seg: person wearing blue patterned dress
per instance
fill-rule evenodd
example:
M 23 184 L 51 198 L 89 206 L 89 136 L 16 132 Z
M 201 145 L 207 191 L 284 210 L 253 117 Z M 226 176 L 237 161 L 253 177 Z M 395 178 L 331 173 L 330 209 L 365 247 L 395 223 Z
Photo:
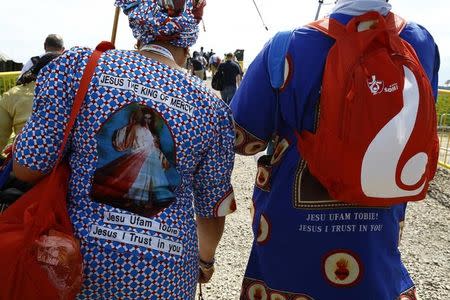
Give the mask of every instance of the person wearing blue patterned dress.
M 306 130 L 313 132 L 315 128 L 323 74 L 327 56 L 335 41 L 316 29 L 304 26 L 293 30 L 286 54 L 284 80 L 278 96 L 269 79 L 269 50 L 273 40 L 266 45 L 249 67 L 242 83 L 231 103 L 236 127 L 236 152 L 246 155 L 253 155 L 264 150 L 270 141 L 273 146 L 267 155 L 259 157 L 252 204 L 254 240 L 242 286 L 240 299 L 303 300 L 358 300 L 362 299 L 385 300 L 415 300 L 416 296 L 414 284 L 402 261 L 398 246 L 405 219 L 406 204 L 375 208 L 352 205 L 331 199 L 327 192 L 311 174 L 297 147 L 296 131 Z M 436 96 L 439 65 L 438 49 L 430 33 L 421 26 L 408 21 L 400 34 L 401 38 L 410 43 L 415 50 Z M 386 16 L 392 7 L 383 0 L 338 0 L 330 17 L 345 25 L 354 16 L 361 15 L 368 11 L 376 11 Z
M 234 157 L 234 134 L 231 111 L 227 105 L 204 86 L 201 80 L 184 72 L 180 66 L 184 65 L 189 49 L 196 41 L 205 2 L 201 0 L 187 1 L 173 1 L 169 10 L 159 0 L 117 0 L 116 4 L 128 15 L 131 29 L 138 42 L 138 51 L 108 50 L 100 59 L 65 152 L 71 168 L 68 209 L 84 259 L 84 282 L 78 299 L 194 299 L 197 282 L 207 282 L 212 275 L 215 251 L 223 231 L 225 216 L 235 210 L 235 200 L 230 180 Z M 56 155 L 84 69 L 92 50 L 85 48 L 73 48 L 43 69 L 37 81 L 32 116 L 17 139 L 15 150 L 15 170 L 17 177 L 29 181 L 37 181 L 55 166 Z

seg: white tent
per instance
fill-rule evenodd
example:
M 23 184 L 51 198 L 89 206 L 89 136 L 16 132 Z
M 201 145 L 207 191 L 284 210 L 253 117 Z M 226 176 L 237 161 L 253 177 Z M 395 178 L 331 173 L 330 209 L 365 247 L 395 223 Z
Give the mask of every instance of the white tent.
M 2 52 L 0 50 L 0 61 L 6 62 L 7 61 L 11 61 L 12 59 L 8 56 Z

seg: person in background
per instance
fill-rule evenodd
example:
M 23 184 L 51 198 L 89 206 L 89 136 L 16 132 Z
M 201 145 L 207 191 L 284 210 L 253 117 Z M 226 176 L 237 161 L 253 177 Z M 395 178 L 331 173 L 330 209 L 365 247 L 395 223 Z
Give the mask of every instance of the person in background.
M 16 136 L 25 124 L 31 114 L 33 102 L 33 97 L 36 79 L 38 74 L 42 68 L 59 55 L 56 53 L 47 53 L 38 59 L 34 66 L 23 74 L 19 80 L 18 85 L 5 92 L 0 100 L 0 154 L 10 139 L 12 132 Z
M 221 60 L 220 56 L 215 53 L 211 51 L 210 54 L 211 54 L 209 60 L 209 67 L 211 72 L 211 76 L 214 76 L 215 72 L 216 74 L 217 69 L 221 62 Z
M 193 52 L 193 56 L 191 60 L 191 68 L 192 75 L 194 75 L 203 80 L 205 80 L 205 72 L 206 61 L 205 59 L 199 52 L 195 51 Z
M 209 60 L 211 56 L 215 53 L 212 48 L 205 56 L 205 57 L 208 61 L 209 64 Z
M 19 80 L 23 74 L 29 70 L 38 62 L 40 58 L 46 54 L 53 53 L 51 54 L 56 54 L 58 55 L 64 52 L 65 48 L 64 47 L 64 43 L 63 39 L 60 35 L 54 34 L 49 34 L 46 38 L 44 43 L 44 47 L 45 53 L 42 54 L 38 56 L 31 57 L 24 65 L 19 76 Z
M 231 104 L 235 121 L 237 154 L 253 155 L 264 150 L 269 142 L 274 145 L 270 153 L 259 158 L 252 205 L 254 240 L 242 286 L 240 299 L 287 299 L 320 300 L 336 299 L 354 300 L 365 299 L 388 300 L 418 299 L 413 281 L 402 262 L 398 246 L 404 225 L 406 203 L 383 207 L 367 207 L 341 202 L 333 199 L 309 171 L 308 166 L 297 146 L 297 132 L 314 132 L 318 117 L 319 101 L 324 84 L 322 80 L 329 51 L 336 41 L 313 27 L 305 26 L 293 30 L 287 51 L 284 81 L 279 91 L 272 87 L 269 77 L 268 59 L 271 42 L 266 45 L 251 64 Z M 408 21 L 398 36 L 413 47 L 423 68 L 426 85 L 430 84 L 435 97 L 437 93 L 439 62 L 438 48 L 429 32 L 424 27 Z M 338 0 L 329 18 L 345 25 L 354 17 L 370 11 L 377 12 L 386 19 L 395 20 L 390 12 L 392 6 L 384 0 Z M 366 21 L 367 30 L 374 30 L 374 20 Z M 365 93 L 370 94 L 369 86 L 361 85 Z M 396 97 L 403 97 L 400 88 Z M 405 90 L 412 84 L 406 81 Z M 333 147 L 324 143 L 320 147 Z M 359 80 L 369 82 L 367 77 Z M 381 163 L 380 168 L 387 167 Z
M 205 0 L 174 1 L 170 11 L 157 0 L 118 0 L 114 3 L 128 16 L 130 26 L 137 41 L 138 50 L 108 50 L 100 59 L 65 151 L 71 168 L 68 211 L 74 226 L 74 234 L 81 242 L 81 251 L 84 258 L 84 281 L 78 299 L 194 299 L 197 282 L 208 282 L 213 273 L 216 249 L 223 233 L 225 216 L 236 209 L 231 179 L 234 157 L 234 134 L 231 110 L 197 78 L 186 73 L 183 69 L 190 47 L 197 41 Z M 47 174 L 55 165 L 65 126 L 69 117 L 75 94 L 92 49 L 75 47 L 65 53 L 42 70 L 37 82 L 32 116 L 17 139 L 14 158 L 14 171 L 17 177 L 26 181 L 35 182 Z
M 205 80 L 207 80 L 207 74 L 206 72 L 208 68 L 208 61 L 209 61 L 207 57 L 207 53 L 205 53 L 202 55 L 199 53 L 200 54 L 198 58 L 202 64 L 203 68 L 203 75 L 202 79 Z
M 242 75 L 243 75 L 240 67 L 234 60 L 234 55 L 231 53 L 226 53 L 226 61 L 222 63 L 218 66 L 217 72 L 220 72 L 223 79 L 223 88 L 220 92 L 222 100 L 229 104 L 235 93 L 237 88 L 240 83 Z
M 205 57 L 206 53 L 204 50 L 204 48 L 202 45 L 200 48 L 200 51 L 198 52 L 200 56 Z

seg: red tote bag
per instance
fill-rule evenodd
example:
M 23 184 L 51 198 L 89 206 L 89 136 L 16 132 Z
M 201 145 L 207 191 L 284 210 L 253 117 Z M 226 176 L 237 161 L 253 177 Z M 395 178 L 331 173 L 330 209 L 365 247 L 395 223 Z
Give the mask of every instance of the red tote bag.
M 70 170 L 68 164 L 62 159 L 64 147 L 81 107 L 98 61 L 103 52 L 114 47 L 110 42 L 101 42 L 90 57 L 76 94 L 69 121 L 64 133 L 64 137 L 58 157 L 58 162 L 50 174 L 43 179 L 0 215 L 0 300 L 69 299 L 74 299 L 81 288 L 82 280 L 82 258 L 78 242 L 73 235 L 73 230 L 66 206 Z

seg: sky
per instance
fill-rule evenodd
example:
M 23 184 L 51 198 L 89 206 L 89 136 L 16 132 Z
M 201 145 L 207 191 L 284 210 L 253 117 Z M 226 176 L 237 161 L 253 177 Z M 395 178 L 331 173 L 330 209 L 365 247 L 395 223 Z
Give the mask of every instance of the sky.
M 3 12 L 0 21 L 0 51 L 18 62 L 24 62 L 31 57 L 43 53 L 43 43 L 46 36 L 52 32 L 63 36 L 66 47 L 81 46 L 94 47 L 100 40 L 110 40 L 114 13 L 113 0 L 46 0 L 34 1 L 30 0 L 10 1 L 4 0 L 1 6 Z M 267 32 L 259 17 L 252 0 L 208 0 L 204 13 L 204 28 L 202 25 L 198 42 L 190 49 L 198 51 L 201 45 L 208 51 L 212 49 L 219 54 L 233 52 L 237 49 L 244 49 L 245 66 L 248 66 L 264 45 L 277 31 L 291 29 L 305 24 L 313 20 L 318 6 L 318 0 L 254 0 L 258 6 L 268 31 Z M 425 26 L 434 37 L 440 49 L 441 60 L 440 85 L 450 79 L 450 0 L 391 0 L 393 11 L 405 18 Z M 131 49 L 135 43 L 125 15 L 121 13 L 119 21 L 116 44 L 116 48 Z M 321 15 L 330 11 L 332 5 L 323 5 Z

